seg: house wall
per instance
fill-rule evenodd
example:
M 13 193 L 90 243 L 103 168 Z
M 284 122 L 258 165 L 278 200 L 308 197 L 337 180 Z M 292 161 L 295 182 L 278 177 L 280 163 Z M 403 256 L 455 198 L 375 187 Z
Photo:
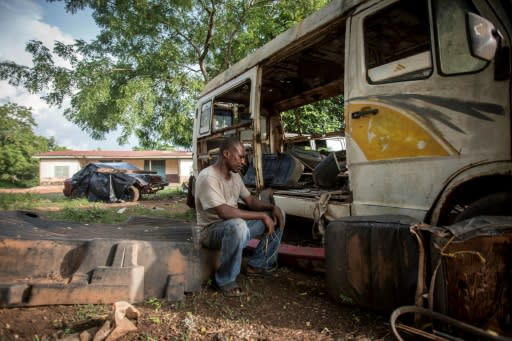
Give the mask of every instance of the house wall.
M 65 179 L 70 177 L 75 173 L 90 163 L 99 162 L 105 162 L 105 160 L 97 159 L 40 159 L 40 185 L 53 184 L 61 184 Z M 171 184 L 178 184 L 187 183 L 192 170 L 192 160 L 186 159 L 167 159 L 165 162 L 165 168 L 167 181 Z M 125 159 L 121 160 L 115 160 L 129 163 L 141 169 L 144 169 L 144 159 Z M 60 171 L 67 168 L 67 176 L 56 176 L 56 168 L 60 167 Z
M 178 184 L 180 183 L 179 170 L 179 160 L 177 159 L 170 159 L 166 161 L 165 165 L 166 169 L 167 181 L 171 184 Z
M 144 168 L 144 160 L 139 159 L 139 160 L 134 159 L 130 159 L 128 160 L 122 160 L 122 162 L 130 163 L 131 164 L 143 170 Z
M 181 159 L 179 163 L 179 173 L 180 183 L 188 183 L 188 180 L 192 173 L 193 160 Z
M 71 177 L 75 173 L 82 168 L 79 160 L 63 159 L 52 159 L 50 160 L 40 160 L 39 166 L 40 180 L 40 185 L 55 184 L 60 184 L 67 178 Z M 56 173 L 61 172 L 61 175 Z

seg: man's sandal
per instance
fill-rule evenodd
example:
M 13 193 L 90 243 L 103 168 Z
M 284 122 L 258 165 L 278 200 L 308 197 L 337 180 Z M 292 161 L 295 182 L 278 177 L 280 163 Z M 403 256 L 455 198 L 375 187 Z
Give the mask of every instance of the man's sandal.
M 217 290 L 222 293 L 225 297 L 238 297 L 244 295 L 243 291 L 242 290 L 239 285 L 235 282 L 231 282 L 221 287 L 222 286 L 215 285 L 216 290 Z
M 245 275 L 251 277 L 267 277 L 272 275 L 273 273 L 277 268 L 277 266 L 273 266 L 275 267 L 269 269 L 257 268 L 247 265 L 244 272 Z

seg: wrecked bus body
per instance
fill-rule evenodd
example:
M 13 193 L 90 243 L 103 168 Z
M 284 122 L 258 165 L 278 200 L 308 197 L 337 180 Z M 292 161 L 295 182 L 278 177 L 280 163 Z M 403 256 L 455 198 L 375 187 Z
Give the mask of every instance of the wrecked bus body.
M 395 280 L 395 293 L 409 293 L 405 299 L 397 299 L 385 305 L 377 299 L 367 307 L 389 309 L 406 304 L 414 304 L 419 252 L 418 242 L 409 230 L 416 222 L 433 226 L 448 226 L 474 217 L 488 215 L 512 216 L 511 61 L 510 48 L 512 28 L 510 1 L 429 0 L 413 1 L 375 0 L 371 1 L 335 0 L 218 75 L 206 85 L 198 101 L 194 124 L 193 147 L 194 175 L 215 162 L 222 138 L 235 135 L 245 145 L 248 169 L 242 173 L 247 187 L 255 193 L 268 198 L 284 209 L 288 216 L 280 258 L 313 259 L 317 268 L 326 248 L 327 275 L 335 298 L 355 302 L 364 300 L 363 293 L 380 288 L 380 295 L 386 295 L 389 282 Z M 342 100 L 343 117 L 336 128 L 316 135 L 286 130 L 284 115 L 293 110 L 296 122 L 301 122 L 301 107 L 333 99 Z M 350 249 L 349 243 L 355 243 L 363 259 L 378 251 L 383 256 L 377 263 L 367 262 L 368 268 L 377 274 L 378 282 L 359 281 L 362 263 L 351 269 L 335 256 L 338 249 Z M 328 150 L 327 156 L 308 148 L 301 148 L 301 143 L 329 138 L 343 139 L 346 145 L 340 150 Z M 383 276 L 382 271 L 401 268 L 411 271 L 398 276 Z M 397 250 L 409 250 L 407 259 L 398 256 Z M 357 288 L 350 297 L 340 288 Z M 342 266 L 337 276 L 331 271 L 331 266 Z M 389 238 L 390 233 L 397 233 L 396 238 Z

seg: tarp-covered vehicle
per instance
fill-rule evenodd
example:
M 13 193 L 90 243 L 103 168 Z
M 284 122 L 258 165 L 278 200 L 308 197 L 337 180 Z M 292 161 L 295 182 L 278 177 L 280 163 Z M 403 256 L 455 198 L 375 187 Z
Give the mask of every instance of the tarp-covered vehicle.
M 83 197 L 87 197 L 89 201 L 107 201 L 111 202 L 122 201 L 137 201 L 141 194 L 151 194 L 163 189 L 168 183 L 159 175 L 153 171 L 141 170 L 135 166 L 124 162 L 114 162 L 112 163 L 93 163 L 89 164 L 75 174 L 70 178 L 65 180 L 63 192 L 65 196 L 73 198 Z

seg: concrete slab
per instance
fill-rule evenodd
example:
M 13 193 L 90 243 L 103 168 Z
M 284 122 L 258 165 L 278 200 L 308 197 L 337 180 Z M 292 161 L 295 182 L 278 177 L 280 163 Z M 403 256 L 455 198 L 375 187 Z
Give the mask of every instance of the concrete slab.
M 31 212 L 13 211 L 2 211 L 0 215 L 0 306 L 30 306 L 60 304 L 88 304 L 111 303 L 121 300 L 136 303 L 152 297 L 165 298 L 171 301 L 182 299 L 185 292 L 196 292 L 211 275 L 215 262 L 216 252 L 202 248 L 194 240 L 194 224 L 154 217 L 135 217 L 125 223 L 112 225 L 98 224 L 85 224 L 48 221 Z

